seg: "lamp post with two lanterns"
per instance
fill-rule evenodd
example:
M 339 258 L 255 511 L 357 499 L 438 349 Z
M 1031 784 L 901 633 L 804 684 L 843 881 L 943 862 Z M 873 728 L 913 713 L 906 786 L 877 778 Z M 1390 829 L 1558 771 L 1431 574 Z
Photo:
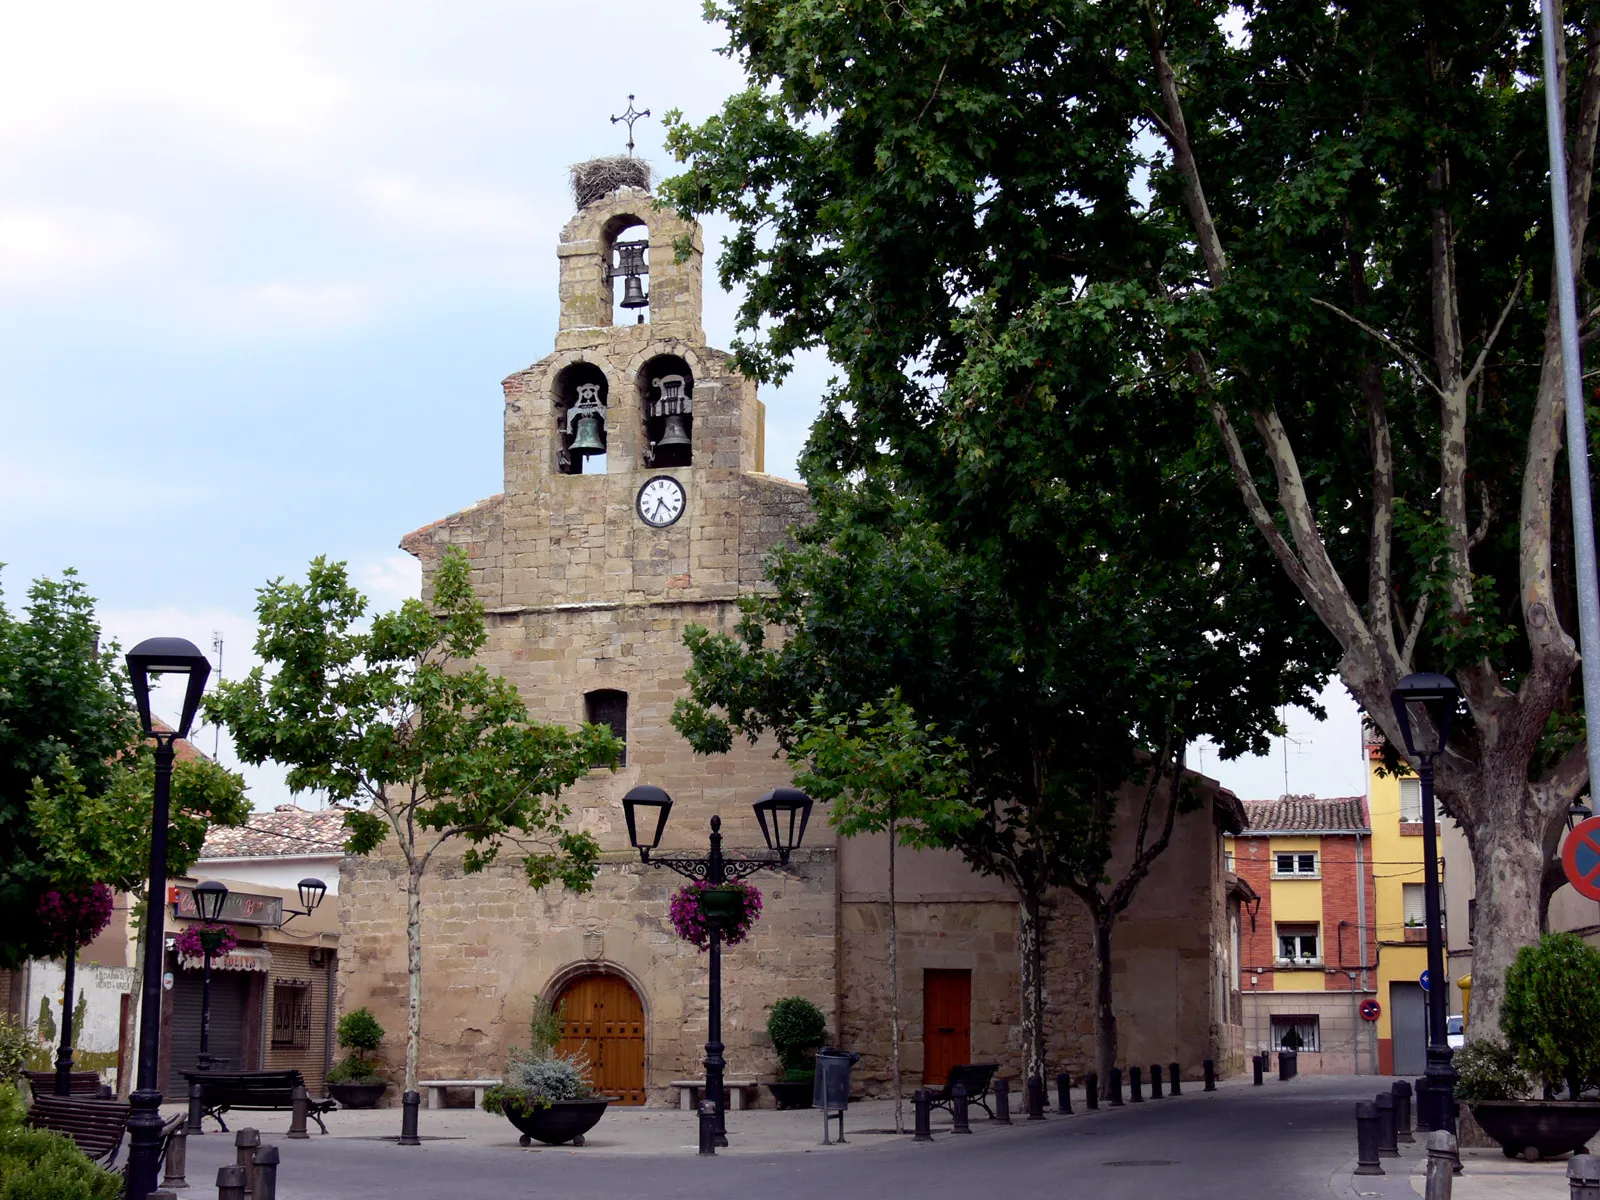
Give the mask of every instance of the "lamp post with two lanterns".
M 768 849 L 777 853 L 777 860 L 730 858 L 723 856 L 720 816 L 712 815 L 709 854 L 701 858 L 651 858 L 652 852 L 659 847 L 673 802 L 664 790 L 651 784 L 633 787 L 622 799 L 630 845 L 639 851 L 642 863 L 665 867 L 695 881 L 704 881 L 713 888 L 764 870 L 785 866 L 804 835 L 814 801 L 803 791 L 790 787 L 773 788 L 752 806 Z M 708 1039 L 705 1045 L 705 1097 L 714 1103 L 716 1111 L 716 1146 L 726 1147 L 723 1045 L 721 1031 L 721 926 L 727 915 L 708 905 L 702 905 L 709 933 L 709 994 Z

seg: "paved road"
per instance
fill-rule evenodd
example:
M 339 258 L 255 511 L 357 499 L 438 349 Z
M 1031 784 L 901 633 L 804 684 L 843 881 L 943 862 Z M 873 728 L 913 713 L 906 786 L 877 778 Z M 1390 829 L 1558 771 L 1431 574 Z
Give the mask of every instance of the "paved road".
M 559 1198 L 758 1196 L 774 1200 L 857 1197 L 1088 1197 L 1098 1200 L 1149 1200 L 1154 1196 L 1226 1200 L 1330 1200 L 1336 1173 L 1354 1157 L 1353 1101 L 1370 1097 L 1381 1081 L 1370 1077 L 1304 1077 L 1283 1085 L 1271 1080 L 1261 1089 L 1233 1086 L 1210 1096 L 1190 1088 L 1182 1098 L 1008 1127 L 989 1126 L 980 1114 L 968 1138 L 943 1133 L 931 1145 L 889 1138 L 839 1149 L 701 1158 L 687 1151 L 651 1157 L 586 1155 L 583 1149 L 523 1151 L 512 1145 L 471 1145 L 439 1139 L 410 1149 L 379 1141 L 328 1137 L 293 1143 L 267 1134 L 282 1150 L 279 1200 L 341 1200 Z M 231 1138 L 210 1135 L 190 1141 L 190 1198 L 212 1195 L 217 1165 L 231 1159 Z

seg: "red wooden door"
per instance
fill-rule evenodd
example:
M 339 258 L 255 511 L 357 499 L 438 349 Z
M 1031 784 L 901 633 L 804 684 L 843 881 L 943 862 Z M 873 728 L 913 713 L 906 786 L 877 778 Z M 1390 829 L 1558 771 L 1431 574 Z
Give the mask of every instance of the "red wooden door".
M 950 1067 L 971 1062 L 971 970 L 930 969 L 924 972 L 924 1084 L 941 1085 L 946 1081 Z
M 625 1105 L 645 1104 L 643 1010 L 641 1000 L 626 981 L 616 975 L 585 975 L 565 985 L 557 1004 L 564 1006 L 564 1035 L 557 1047 L 560 1052 L 584 1055 L 592 1066 L 594 1085 L 604 1094 L 622 1097 L 618 1102 Z

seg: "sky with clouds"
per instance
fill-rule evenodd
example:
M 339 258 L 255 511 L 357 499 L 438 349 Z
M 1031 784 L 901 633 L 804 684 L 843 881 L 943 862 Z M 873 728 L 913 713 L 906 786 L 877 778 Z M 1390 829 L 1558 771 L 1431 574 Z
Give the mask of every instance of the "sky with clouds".
M 610 120 L 633 92 L 656 116 L 638 124 L 638 153 L 669 172 L 658 117 L 672 107 L 701 120 L 743 81 L 697 0 L 613 0 L 603 9 L 555 1 L 448 5 L 411 0 L 147 5 L 59 2 L 7 6 L 0 15 L 0 558 L 7 603 L 18 604 L 30 579 L 76 567 L 97 599 L 106 630 L 127 645 L 154 633 L 186 636 L 207 651 L 220 633 L 227 676 L 251 666 L 253 592 L 266 578 L 296 574 L 318 553 L 349 561 L 355 580 L 384 608 L 417 591 L 417 568 L 396 546 L 404 534 L 500 490 L 501 379 L 550 351 L 556 323 L 556 234 L 572 212 L 567 165 L 623 146 Z M 1335 794 L 1364 790 L 1354 708 L 1337 688 L 1326 726 L 1291 712 L 1290 790 Z M 768 388 L 768 470 L 789 475 L 829 373 L 825 362 L 806 360 L 780 389 Z M 1283 756 L 1223 765 L 1200 749 L 1192 763 L 1251 797 L 1282 791 Z M 729 344 L 736 301 L 708 280 L 705 323 L 713 344 Z M 247 771 L 258 807 L 289 799 L 276 771 Z

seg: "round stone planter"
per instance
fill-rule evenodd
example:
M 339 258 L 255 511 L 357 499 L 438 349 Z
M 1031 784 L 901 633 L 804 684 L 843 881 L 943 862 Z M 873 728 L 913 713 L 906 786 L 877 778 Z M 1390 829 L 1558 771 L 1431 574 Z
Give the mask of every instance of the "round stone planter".
M 1484 1132 L 1500 1145 L 1507 1156 L 1545 1158 L 1569 1152 L 1579 1152 L 1600 1130 L 1600 1102 L 1582 1101 L 1479 1101 L 1471 1105 L 1472 1115 Z
M 809 1081 L 791 1082 L 787 1081 L 769 1082 L 765 1085 L 773 1096 L 781 1110 L 798 1109 L 807 1109 L 813 1107 L 814 1082 Z
M 525 1114 L 506 1111 L 505 1116 L 522 1135 L 520 1144 L 527 1147 L 533 1139 L 552 1146 L 568 1142 L 582 1146 L 585 1134 L 597 1124 L 609 1103 L 608 1099 L 602 1099 L 553 1102 L 549 1108 L 535 1110 Z
M 327 1088 L 329 1093 L 342 1109 L 367 1109 L 375 1106 L 390 1085 L 388 1081 L 379 1079 L 370 1081 L 351 1081 L 328 1083 Z

